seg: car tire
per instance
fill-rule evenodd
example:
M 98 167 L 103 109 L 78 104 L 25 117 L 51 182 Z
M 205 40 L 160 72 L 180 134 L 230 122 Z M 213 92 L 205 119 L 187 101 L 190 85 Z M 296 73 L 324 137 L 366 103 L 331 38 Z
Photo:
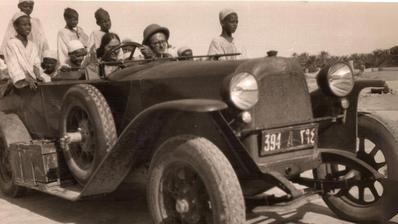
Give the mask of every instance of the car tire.
M 238 224 L 245 223 L 245 207 L 244 200 L 240 184 L 236 175 L 231 165 L 220 149 L 209 141 L 201 137 L 187 136 L 178 136 L 170 139 L 163 143 L 153 156 L 149 171 L 149 178 L 147 192 L 147 196 L 149 208 L 154 223 L 197 223 Z
M 391 182 L 385 181 L 385 184 L 376 186 L 374 182 L 368 185 L 357 186 L 354 191 L 344 191 L 333 194 L 327 194 L 323 196 L 323 199 L 330 209 L 341 218 L 349 221 L 358 222 L 385 223 L 390 219 L 398 212 L 396 203 L 397 197 L 396 186 Z M 386 180 L 398 180 L 398 138 L 391 129 L 378 119 L 376 119 L 371 115 L 362 115 L 358 117 L 358 142 L 364 141 L 364 145 L 359 144 L 356 152 L 356 156 L 370 165 L 388 178 Z M 366 143 L 373 147 L 370 151 L 365 151 L 365 139 L 367 139 Z M 378 152 L 383 153 L 384 161 L 380 161 L 381 156 Z M 368 193 L 365 188 L 369 189 Z M 377 154 L 374 150 L 378 150 Z M 369 191 L 372 196 L 369 196 Z M 372 144 L 376 147 L 374 149 Z M 365 190 L 359 190 L 363 188 Z
M 83 137 L 81 142 L 65 144 L 63 147 L 63 153 L 65 160 L 72 175 L 81 186 L 85 185 L 91 176 L 95 169 L 115 143 L 117 139 L 116 129 L 114 119 L 111 110 L 104 97 L 97 88 L 88 84 L 80 84 L 72 87 L 65 93 L 61 110 L 62 114 L 60 121 L 60 137 L 64 136 L 68 133 L 73 132 L 80 132 Z
M 18 142 L 28 142 L 32 139 L 21 120 L 14 114 L 10 114 L 6 115 L 1 113 L 0 117 L 1 121 L 0 136 L 0 188 L 1 192 L 10 197 L 20 197 L 26 194 L 26 188 L 18 186 L 14 183 L 14 177 L 12 173 L 11 166 L 9 159 L 8 148 L 10 144 Z

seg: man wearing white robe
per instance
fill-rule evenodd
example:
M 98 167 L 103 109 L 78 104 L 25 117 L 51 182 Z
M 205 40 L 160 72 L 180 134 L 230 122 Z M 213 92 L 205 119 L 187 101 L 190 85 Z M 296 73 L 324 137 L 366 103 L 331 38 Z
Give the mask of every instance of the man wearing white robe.
M 28 40 L 26 47 L 25 47 L 20 40 L 14 37 L 9 40 L 5 48 L 5 58 L 8 68 L 9 75 L 11 79 L 13 84 L 20 88 L 25 86 L 19 86 L 15 84 L 20 81 L 25 79 L 27 75 L 36 80 L 36 76 L 34 72 L 34 67 L 40 68 L 40 59 L 38 56 L 38 51 L 36 45 L 32 41 Z
M 67 8 L 64 13 L 64 17 L 67 24 L 65 27 L 58 32 L 57 41 L 57 46 L 58 61 L 61 66 L 68 66 L 67 62 L 69 58 L 68 51 L 68 46 L 70 41 L 75 40 L 79 40 L 86 47 L 88 47 L 88 36 L 81 27 L 77 26 L 78 20 L 78 13 L 73 9 Z
M 8 71 L 9 76 L 12 82 L 17 88 L 21 88 L 29 85 L 27 80 L 30 79 L 37 80 L 37 78 L 42 79 L 42 72 L 40 66 L 41 61 L 40 60 L 38 50 L 36 45 L 31 41 L 27 38 L 26 47 L 23 43 L 17 36 L 10 38 L 7 42 L 4 51 L 5 60 L 7 65 Z M 27 15 L 21 12 L 14 14 L 13 23 L 19 18 Z
M 41 58 L 44 51 L 49 49 L 49 47 L 47 39 L 45 35 L 45 33 L 40 21 L 38 18 L 30 17 L 31 21 L 32 28 L 31 32 L 28 37 L 28 39 L 36 45 L 38 49 L 38 54 L 40 58 Z M 13 23 L 11 19 L 10 21 L 5 32 L 3 40 L 0 49 L 0 55 L 5 55 L 4 50 L 9 39 L 16 36 L 17 34 L 13 26 Z M 32 0 L 19 0 L 19 2 L 18 6 L 21 10 L 22 12 L 22 8 L 21 5 L 28 3 L 34 3 L 34 1 Z M 30 16 L 30 12 L 29 14 L 25 12 L 28 16 Z
M 236 11 L 232 9 L 222 9 L 219 14 L 219 19 L 222 29 L 222 34 L 212 39 L 209 47 L 208 54 L 209 55 L 229 54 L 233 54 L 240 53 L 240 55 L 224 56 L 220 57 L 219 60 L 235 60 L 245 58 L 247 57 L 247 53 L 245 48 L 232 37 L 232 34 L 236 31 L 238 24 L 238 15 Z

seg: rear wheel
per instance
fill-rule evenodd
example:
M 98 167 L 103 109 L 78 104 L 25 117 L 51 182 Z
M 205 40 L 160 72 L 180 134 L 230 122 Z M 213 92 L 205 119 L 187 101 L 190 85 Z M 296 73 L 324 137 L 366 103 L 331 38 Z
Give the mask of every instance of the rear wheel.
M 148 202 L 154 223 L 171 223 L 175 224 L 182 223 L 190 224 L 209 223 L 220 224 L 224 223 L 233 224 L 240 224 L 245 222 L 245 210 L 244 201 L 241 188 L 236 175 L 230 163 L 219 149 L 214 145 L 205 139 L 197 137 L 187 136 L 183 136 L 170 139 L 165 142 L 155 154 L 152 160 L 149 173 L 149 183 L 147 192 Z
M 82 84 L 71 87 L 65 95 L 61 111 L 63 112 L 61 119 L 60 129 L 61 131 L 60 135 L 64 136 L 71 132 L 77 134 L 82 137 L 80 141 L 70 143 L 65 145 L 63 151 L 66 163 L 75 179 L 82 185 L 86 183 L 107 152 L 113 146 L 117 139 L 115 124 L 111 111 L 105 99 L 98 89 L 91 85 L 85 84 Z
M 24 195 L 27 189 L 19 186 L 14 183 L 14 177 L 12 172 L 11 165 L 9 159 L 9 153 L 8 148 L 11 143 L 22 142 L 28 142 L 32 139 L 23 124 L 17 116 L 13 114 L 7 115 L 1 113 L 1 117 L 0 140 L 0 190 L 6 195 L 12 197 L 19 197 Z
M 347 189 L 343 189 L 328 193 L 323 198 L 328 207 L 336 213 L 340 217 L 347 220 L 357 222 L 384 222 L 390 219 L 396 214 L 397 210 L 396 200 L 398 199 L 395 187 L 387 180 L 398 180 L 398 147 L 397 140 L 391 131 L 382 123 L 370 116 L 365 115 L 358 118 L 358 134 L 356 154 L 358 158 L 364 161 L 370 165 L 380 173 L 386 177 L 380 181 L 365 181 L 366 177 L 345 167 L 336 166 L 328 172 L 337 173 L 341 173 L 341 178 L 352 177 L 361 181 Z

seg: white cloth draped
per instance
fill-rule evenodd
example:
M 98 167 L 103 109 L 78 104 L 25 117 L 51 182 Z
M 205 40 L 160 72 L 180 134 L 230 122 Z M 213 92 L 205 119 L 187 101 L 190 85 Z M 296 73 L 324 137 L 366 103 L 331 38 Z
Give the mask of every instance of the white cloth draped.
M 68 43 L 72 40 L 80 40 L 86 48 L 88 45 L 88 37 L 87 35 L 81 27 L 76 27 L 75 30 L 71 30 L 66 28 L 64 28 L 58 32 L 57 41 L 57 48 L 58 62 L 61 66 L 65 65 L 69 64 L 67 62 L 69 58 L 68 53 Z
M 38 54 L 41 60 L 43 52 L 49 49 L 49 47 L 47 39 L 43 28 L 39 19 L 32 17 L 31 18 L 31 22 L 32 28 L 31 32 L 28 36 L 28 39 L 34 43 L 35 43 L 38 49 Z M 17 34 L 14 28 L 13 23 L 14 22 L 10 21 L 5 32 L 1 47 L 0 48 L 0 55 L 5 55 L 4 50 L 9 39 L 16 36 Z
M 36 75 L 34 73 L 34 66 L 40 69 L 40 60 L 37 48 L 35 44 L 31 41 L 29 39 L 26 48 L 21 41 L 15 37 L 10 39 L 5 46 L 4 53 L 5 59 L 8 69 L 9 76 L 14 84 L 19 81 L 24 79 L 28 75 L 34 79 L 36 79 Z

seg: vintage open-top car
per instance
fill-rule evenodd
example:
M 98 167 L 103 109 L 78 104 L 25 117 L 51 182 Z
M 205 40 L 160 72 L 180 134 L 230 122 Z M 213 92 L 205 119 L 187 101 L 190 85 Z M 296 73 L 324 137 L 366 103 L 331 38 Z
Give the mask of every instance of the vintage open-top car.
M 247 210 L 258 213 L 287 208 L 296 208 L 316 195 L 321 195 L 329 207 L 341 218 L 353 221 L 386 221 L 398 213 L 396 186 L 398 179 L 398 164 L 397 123 L 391 122 L 376 114 L 357 113 L 358 94 L 366 87 L 384 87 L 384 81 L 354 81 L 352 70 L 346 63 L 338 63 L 325 67 L 317 77 L 318 88 L 310 93 L 302 68 L 294 59 L 275 57 L 230 61 L 180 61 L 175 58 L 149 61 L 130 61 L 100 65 L 100 80 L 61 80 L 39 84 L 37 90 L 14 89 L 0 100 L 1 113 L 0 118 L 0 187 L 2 192 L 10 196 L 20 196 L 28 187 L 73 201 L 112 192 L 132 173 L 143 167 L 149 167 L 147 182 L 148 205 L 154 223 L 245 223 Z M 119 70 L 107 75 L 103 74 L 105 66 L 121 66 Z M 276 196 L 268 192 L 276 186 L 286 194 Z M 294 182 L 306 188 L 297 188 Z

